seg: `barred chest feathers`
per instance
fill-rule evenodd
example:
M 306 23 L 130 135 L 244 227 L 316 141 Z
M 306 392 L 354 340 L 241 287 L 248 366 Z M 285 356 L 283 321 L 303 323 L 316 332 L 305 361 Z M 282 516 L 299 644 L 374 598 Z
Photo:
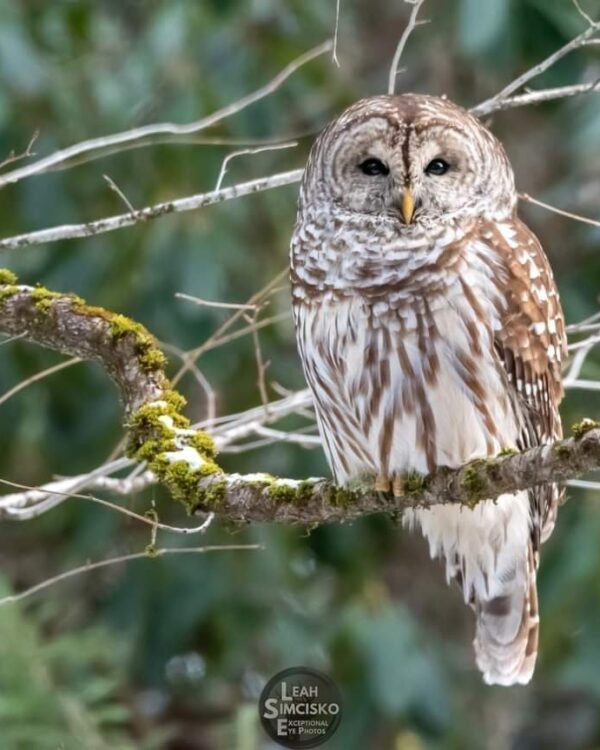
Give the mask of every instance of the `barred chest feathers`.
M 345 290 L 329 287 L 326 277 L 315 287 L 307 286 L 302 276 L 311 270 L 301 266 L 297 268 L 293 294 L 298 339 L 306 377 L 314 391 L 328 457 L 337 481 L 345 482 L 365 473 L 391 476 L 409 471 L 430 472 L 437 466 L 458 466 L 473 458 L 494 454 L 506 447 L 515 447 L 521 429 L 509 396 L 506 374 L 498 361 L 493 342 L 494 328 L 499 327 L 502 298 L 493 274 L 502 275 L 501 265 L 492 248 L 477 241 L 457 243 L 456 247 L 441 246 L 427 254 L 434 259 L 446 252 L 448 264 L 434 272 L 430 261 L 404 278 L 391 278 L 377 288 Z
M 395 477 L 410 471 L 427 473 L 439 466 L 457 467 L 473 459 L 516 447 L 522 427 L 507 385 L 507 376 L 495 353 L 493 338 L 504 305 L 500 284 L 505 281 L 501 259 L 485 241 L 465 239 L 427 249 L 427 262 L 415 247 L 410 249 L 414 263 L 409 271 L 395 260 L 389 267 L 396 270 L 379 289 L 371 284 L 362 290 L 334 288 L 344 276 L 337 267 L 334 284 L 329 283 L 329 273 L 313 275 L 308 262 L 295 265 L 293 294 L 298 343 L 306 378 L 314 394 L 317 416 L 325 450 L 337 482 L 345 483 L 363 475 Z M 530 528 L 529 494 L 523 492 L 479 504 L 475 510 L 441 505 L 430 510 L 405 512 L 405 523 L 420 525 L 429 543 L 431 555 L 445 557 L 448 580 L 460 572 L 465 600 L 470 602 L 480 589 L 489 598 L 503 591 L 501 581 L 496 592 L 491 572 L 514 574 L 514 559 L 526 550 Z M 355 263 L 351 274 L 360 279 L 360 269 Z M 389 248 L 385 259 L 396 254 Z

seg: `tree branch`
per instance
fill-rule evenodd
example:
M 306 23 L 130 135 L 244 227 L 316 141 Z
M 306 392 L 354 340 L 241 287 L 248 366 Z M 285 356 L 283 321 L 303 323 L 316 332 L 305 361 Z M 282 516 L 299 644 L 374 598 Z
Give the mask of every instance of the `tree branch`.
M 442 468 L 427 476 L 409 475 L 404 478 L 404 495 L 396 497 L 362 488 L 347 489 L 335 486 L 331 481 L 323 479 L 294 480 L 273 478 L 268 475 L 235 475 L 211 477 L 200 484 L 198 511 L 212 510 L 222 518 L 235 522 L 270 522 L 307 525 L 351 520 L 374 513 L 397 513 L 409 508 L 426 508 L 433 505 L 453 503 L 474 507 L 479 501 L 552 482 L 563 482 L 600 467 L 600 424 L 585 419 L 576 429 L 577 436 L 548 445 L 486 459 L 478 459 L 456 469 Z M 211 491 L 211 501 L 203 500 L 203 493 Z
M 88 562 L 81 566 L 69 570 L 45 580 L 18 593 L 5 596 L 0 598 L 0 607 L 9 604 L 18 602 L 28 598 L 65 580 L 103 568 L 142 559 L 150 559 L 178 555 L 196 555 L 210 553 L 218 551 L 254 551 L 262 549 L 261 545 L 257 544 L 217 545 L 197 547 L 149 548 L 143 551 L 123 555 L 93 562 Z
M 579 424 L 574 438 L 515 454 L 477 460 L 457 469 L 441 469 L 426 477 L 411 475 L 404 478 L 404 494 L 399 498 L 372 491 L 372 479 L 366 478 L 362 486 L 341 488 L 324 479 L 292 480 L 257 474 L 243 476 L 225 474 L 215 462 L 216 446 L 205 431 L 192 429 L 181 411 L 185 400 L 172 390 L 164 372 L 166 362 L 150 334 L 140 325 L 122 316 L 88 305 L 80 298 L 18 284 L 12 273 L 0 271 L 0 333 L 21 337 L 65 354 L 100 362 L 120 391 L 127 419 L 130 458 L 147 463 L 153 473 L 190 512 L 212 512 L 235 522 L 319 523 L 352 519 L 375 512 L 397 512 L 409 507 L 424 507 L 440 503 L 462 503 L 471 507 L 479 501 L 552 481 L 570 480 L 600 465 L 600 426 L 590 421 Z M 0 510 L 10 517 L 10 499 L 1 499 Z M 62 486 L 53 490 L 62 494 L 68 491 Z
M 531 80 L 545 72 L 572 51 L 585 46 L 589 39 L 600 30 L 600 23 L 592 22 L 585 31 L 581 33 L 543 60 L 519 76 L 493 97 L 474 107 L 471 111 L 478 117 L 506 107 L 502 106 L 506 101 L 510 101 L 511 96 Z M 526 99 L 525 104 L 532 103 Z M 512 106 L 523 106 L 518 103 Z M 514 97 L 517 101 L 520 97 Z M 534 92 L 539 94 L 542 92 Z
M 417 26 L 427 22 L 417 20 L 419 11 L 425 0 L 405 0 L 408 4 L 412 4 L 413 8 L 410 14 L 408 23 L 398 42 L 392 61 L 389 72 L 387 93 L 392 96 L 395 92 L 395 88 L 396 80 L 399 72 L 399 66 L 402 55 L 407 42 L 411 34 Z
M 502 98 L 489 100 L 471 109 L 471 113 L 479 117 L 485 116 L 497 111 L 502 111 L 513 108 L 536 105 L 548 101 L 567 98 L 585 93 L 596 92 L 600 91 L 600 82 L 596 81 L 591 83 L 585 83 L 532 91 L 523 94 Z
M 135 145 L 146 145 L 147 139 L 166 135 L 176 136 L 191 135 L 207 129 L 273 93 L 294 73 L 304 65 L 331 50 L 333 46 L 332 40 L 328 40 L 304 53 L 287 65 L 269 82 L 255 91 L 213 113 L 194 122 L 185 124 L 165 123 L 155 123 L 109 135 L 87 140 L 58 151 L 23 167 L 5 173 L 0 176 L 0 188 L 17 182 L 25 178 L 58 168 L 76 158 L 108 149 L 113 155 L 119 147 L 130 148 Z M 24 156 L 30 156 L 36 135 L 30 143 Z M 10 162 L 5 161 L 0 167 Z
M 93 236 L 117 230 L 150 220 L 159 218 L 167 214 L 185 212 L 244 196 L 257 192 L 299 182 L 303 173 L 303 169 L 297 169 L 254 180 L 218 190 L 202 193 L 149 206 L 135 211 L 81 224 L 63 225 L 19 235 L 0 240 L 0 249 L 16 249 L 27 246 L 36 245 L 62 240 Z

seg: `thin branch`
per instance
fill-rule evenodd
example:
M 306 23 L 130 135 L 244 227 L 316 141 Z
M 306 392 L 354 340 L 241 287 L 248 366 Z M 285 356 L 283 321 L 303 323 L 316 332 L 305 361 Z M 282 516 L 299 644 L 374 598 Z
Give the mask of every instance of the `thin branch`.
M 588 24 L 593 27 L 597 25 L 596 23 L 587 12 L 586 13 L 577 0 L 572 0 L 573 4 L 577 11 Z
M 257 385 L 263 407 L 268 411 L 269 400 L 266 379 L 266 373 L 270 365 L 270 361 L 265 361 L 262 352 L 258 328 L 258 316 L 260 312 L 260 308 L 256 308 L 252 316 L 246 316 L 246 320 L 252 325 L 252 331 L 253 345 L 257 370 Z
M 216 393 L 208 379 L 196 364 L 195 362 L 189 362 L 186 358 L 185 352 L 178 347 L 162 342 L 161 346 L 164 351 L 171 352 L 183 362 L 193 378 L 199 386 L 206 401 L 206 420 L 207 428 L 210 429 L 216 416 L 217 408 L 217 398 Z
M 131 226 L 169 214 L 190 211 L 265 190 L 272 189 L 298 182 L 302 177 L 303 169 L 297 169 L 242 183 L 218 190 L 194 195 L 156 204 L 134 211 L 80 224 L 63 225 L 10 237 L 0 240 L 0 250 L 18 248 L 69 239 L 94 236 Z
M 128 554 L 94 562 L 90 562 L 45 580 L 19 593 L 0 598 L 0 606 L 18 602 L 28 598 L 63 581 L 92 571 L 119 564 L 141 559 L 151 559 L 168 556 L 178 555 L 201 554 L 217 551 L 246 551 L 264 549 L 260 544 L 250 544 L 248 545 L 218 545 L 198 547 L 163 548 L 147 550 L 142 552 Z
M 567 483 L 568 486 L 575 487 L 583 489 L 588 489 L 596 491 L 600 491 L 600 482 L 596 482 L 587 480 L 569 480 Z
M 128 146 L 151 136 L 170 135 L 179 136 L 193 134 L 213 126 L 273 93 L 294 73 L 303 66 L 332 49 L 332 41 L 328 40 L 303 54 L 291 62 L 268 83 L 255 91 L 211 114 L 194 122 L 183 125 L 171 123 L 157 123 L 81 142 L 59 151 L 24 167 L 0 175 L 0 188 L 30 176 L 42 173 L 65 163 L 76 157 L 103 149 L 112 148 L 111 153 L 115 153 L 115 147 Z
M 527 194 L 522 193 L 519 194 L 519 198 L 533 204 L 543 208 L 551 212 L 574 220 L 583 223 L 600 228 L 600 221 L 596 220 L 577 214 L 560 209 L 534 198 Z
M 104 173 L 103 178 L 107 183 L 111 190 L 117 194 L 117 195 L 127 207 L 129 209 L 130 213 L 135 214 L 135 209 L 129 200 L 124 193 L 116 184 L 112 178 L 108 175 Z
M 576 387 L 575 382 L 576 384 L 586 359 L 594 345 L 594 343 L 590 343 L 590 344 L 578 350 L 570 363 L 569 368 L 563 379 L 563 387 L 567 389 Z
M 92 495 L 73 492 L 69 493 L 46 489 L 45 491 L 49 494 L 60 496 L 65 499 L 75 498 L 81 499 L 95 503 L 127 516 L 154 528 L 173 533 L 184 535 L 192 535 L 206 532 L 209 525 L 206 520 L 200 526 L 188 527 L 178 527 L 160 522 L 154 511 L 151 517 L 137 513 L 129 509 L 106 500 Z M 0 484 L 29 491 L 39 492 L 42 488 L 30 486 L 0 478 Z M 4 499 L 0 497 L 0 501 Z
M 263 319 L 239 329 L 232 333 L 215 339 L 208 345 L 202 347 L 202 354 L 206 352 L 224 345 L 256 331 L 269 326 L 276 322 L 291 319 L 291 312 L 283 312 Z
M 575 379 L 569 381 L 567 385 L 569 389 L 585 390 L 592 391 L 600 391 L 600 381 L 593 381 L 587 380 Z
M 243 155 L 253 155 L 269 151 L 279 150 L 297 147 L 298 143 L 297 141 L 289 141 L 281 143 L 266 145 L 264 146 L 248 148 L 244 148 L 234 151 L 226 156 L 223 161 L 214 190 L 218 190 L 222 187 L 222 183 L 230 163 L 233 159 Z
M 10 389 L 0 396 L 0 405 L 4 404 L 11 398 L 34 383 L 44 379 L 49 376 L 80 362 L 82 361 L 76 357 L 47 368 L 37 373 L 22 381 Z
M 533 79 L 546 71 L 569 53 L 583 46 L 585 42 L 597 32 L 600 27 L 597 23 L 593 23 L 583 32 L 554 52 L 545 59 L 522 74 L 505 87 L 496 95 L 473 108 L 471 112 L 477 116 L 482 116 L 503 108 L 502 103 L 507 100 L 517 91 Z M 521 106 L 528 102 L 524 101 L 515 106 Z M 533 92 L 533 95 L 538 94 L 541 92 Z
M 207 350 L 215 348 L 223 343 L 224 334 L 238 321 L 244 317 L 244 310 L 240 309 L 234 312 L 228 319 L 224 321 L 212 335 L 199 346 L 187 352 L 186 356 L 186 360 L 180 369 L 173 378 L 173 384 L 176 385 L 187 370 L 189 363 L 196 362 Z M 269 298 L 273 291 L 283 278 L 287 277 L 289 269 L 285 268 L 262 288 L 248 299 L 247 304 L 254 305 L 258 305 L 263 303 Z M 221 340 L 221 344 L 217 343 Z
M 190 295 L 183 293 L 176 293 L 175 297 L 179 299 L 190 301 L 199 306 L 207 306 L 213 308 L 243 310 L 255 310 L 257 305 L 251 304 L 242 304 L 218 302 L 206 300 Z
M 593 92 L 598 92 L 600 89 L 600 82 L 596 81 L 591 83 L 569 85 L 565 86 L 529 92 L 504 99 L 492 100 L 479 105 L 469 111 L 479 117 L 490 114 L 497 111 L 501 111 L 513 108 L 534 105 L 553 100 L 562 99 L 581 94 Z
M 25 520 L 38 516 L 55 507 L 74 494 L 82 490 L 106 491 L 124 496 L 140 492 L 158 482 L 157 478 L 151 471 L 143 470 L 143 463 L 136 466 L 142 469 L 142 474 L 117 479 L 111 475 L 136 465 L 133 459 L 120 458 L 84 474 L 59 479 L 29 490 L 0 497 L 0 515 L 5 514 L 12 519 Z M 268 413 L 262 406 L 249 409 L 239 413 L 220 417 L 216 419 L 212 416 L 193 426 L 197 429 L 209 429 L 219 452 L 245 452 L 253 448 L 252 444 L 241 442 L 253 435 L 258 434 L 262 425 L 274 423 L 292 414 L 303 415 L 312 404 L 312 397 L 308 388 L 297 392 L 289 393 L 282 399 L 270 403 Z M 314 412 L 305 415 L 314 423 Z M 239 449 L 234 446 L 241 443 Z
M 32 149 L 34 144 L 39 136 L 39 131 L 35 131 L 26 148 L 22 153 L 17 154 L 12 150 L 7 157 L 0 163 L 0 170 L 11 164 L 13 164 L 24 159 L 36 156 Z
M 340 65 L 337 53 L 338 48 L 339 30 L 340 20 L 341 4 L 341 0 L 336 0 L 335 19 L 335 25 L 333 42 L 332 55 L 332 60 L 339 69 Z
M 570 86 L 561 86 L 551 89 L 544 89 L 540 91 L 529 91 L 525 94 L 520 94 L 517 96 L 510 96 L 506 99 L 491 100 L 472 108 L 470 112 L 478 117 L 491 114 L 493 112 L 499 112 L 506 109 L 513 109 L 516 107 L 527 107 L 556 99 L 566 99 L 571 96 L 576 96 L 579 94 L 588 94 L 594 91 L 600 91 L 600 81 L 595 81 L 591 83 L 577 83 Z
M 416 27 L 428 22 L 426 21 L 417 21 L 419 11 L 425 0 L 405 0 L 406 3 L 413 5 L 406 28 L 401 36 L 393 57 L 389 72 L 387 93 L 392 96 L 395 92 L 396 81 L 399 71 L 399 66 L 402 55 L 407 42 L 410 36 Z
M 18 334 L 20 335 L 10 336 L 2 340 L 0 340 L 0 346 L 6 345 L 22 339 L 25 337 L 25 334 Z
M 269 428 L 262 425 L 257 425 L 255 429 L 256 434 L 269 440 L 270 443 L 293 443 L 305 448 L 315 448 L 321 446 L 322 442 L 319 435 L 304 434 L 300 431 L 290 432 Z

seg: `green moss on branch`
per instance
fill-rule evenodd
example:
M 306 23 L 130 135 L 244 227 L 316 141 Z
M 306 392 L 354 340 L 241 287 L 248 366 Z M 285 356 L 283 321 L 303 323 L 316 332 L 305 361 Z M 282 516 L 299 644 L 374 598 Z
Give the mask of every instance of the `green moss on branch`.
M 217 451 L 213 439 L 205 432 L 191 430 L 189 420 L 180 412 L 186 401 L 177 391 L 167 390 L 159 400 L 144 405 L 130 416 L 127 427 L 129 431 L 128 454 L 139 461 L 146 461 L 150 469 L 169 490 L 174 498 L 185 505 L 190 514 L 202 503 L 215 502 L 217 494 L 215 487 L 203 495 L 201 488 L 201 480 L 222 471 L 215 461 Z
M 11 285 L 13 286 L 17 284 L 18 278 L 16 274 L 8 269 L 0 268 L 0 285 Z

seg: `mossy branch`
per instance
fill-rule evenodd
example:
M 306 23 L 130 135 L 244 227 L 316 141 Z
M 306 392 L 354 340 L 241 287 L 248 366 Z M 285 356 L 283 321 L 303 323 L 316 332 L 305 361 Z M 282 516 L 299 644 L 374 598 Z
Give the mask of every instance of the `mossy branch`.
M 367 487 L 340 488 L 325 479 L 291 480 L 260 475 L 244 476 L 234 475 L 209 477 L 202 482 L 197 508 L 204 511 L 210 510 L 234 522 L 274 522 L 290 524 L 296 523 L 309 525 L 353 520 L 365 515 L 381 512 L 400 512 L 409 507 L 428 507 L 435 504 L 456 503 L 473 507 L 481 500 L 551 482 L 563 482 L 600 467 L 600 425 L 590 420 L 585 420 L 574 427 L 574 437 L 522 452 L 505 452 L 497 457 L 476 460 L 456 469 L 440 469 L 430 475 L 422 477 L 412 474 L 405 478 L 403 495 L 398 497 L 376 492 Z
M 199 480 L 221 471 L 214 461 L 216 451 L 212 439 L 204 432 L 190 429 L 189 420 L 181 413 L 186 400 L 172 388 L 165 373 L 166 359 L 149 332 L 141 325 L 121 315 L 90 305 L 75 295 L 57 293 L 44 288 L 21 285 L 11 271 L 0 269 L 0 332 L 20 337 L 68 355 L 99 362 L 118 387 L 124 407 L 128 432 L 128 454 L 134 458 L 146 461 L 159 480 L 167 486 L 175 498 L 184 502 L 189 506 L 195 504 Z
M 186 400 L 172 389 L 164 371 L 166 360 L 146 328 L 125 317 L 85 303 L 78 297 L 19 284 L 13 273 L 0 269 L 0 332 L 21 337 L 66 354 L 99 362 L 117 385 L 123 402 L 129 438 L 129 456 L 147 463 L 156 476 L 190 512 L 212 511 L 233 522 L 266 522 L 312 524 L 350 520 L 375 512 L 397 512 L 409 507 L 425 507 L 441 503 L 459 503 L 472 507 L 479 501 L 545 483 L 565 481 L 600 467 L 600 424 L 586 419 L 573 428 L 574 437 L 520 453 L 507 450 L 495 458 L 479 459 L 457 469 L 441 469 L 425 477 L 412 474 L 403 477 L 403 496 L 395 497 L 374 491 L 368 479 L 362 485 L 343 489 L 324 479 L 291 480 L 260 474 L 245 475 L 225 474 L 215 462 L 216 449 L 208 433 L 192 429 L 182 412 Z

